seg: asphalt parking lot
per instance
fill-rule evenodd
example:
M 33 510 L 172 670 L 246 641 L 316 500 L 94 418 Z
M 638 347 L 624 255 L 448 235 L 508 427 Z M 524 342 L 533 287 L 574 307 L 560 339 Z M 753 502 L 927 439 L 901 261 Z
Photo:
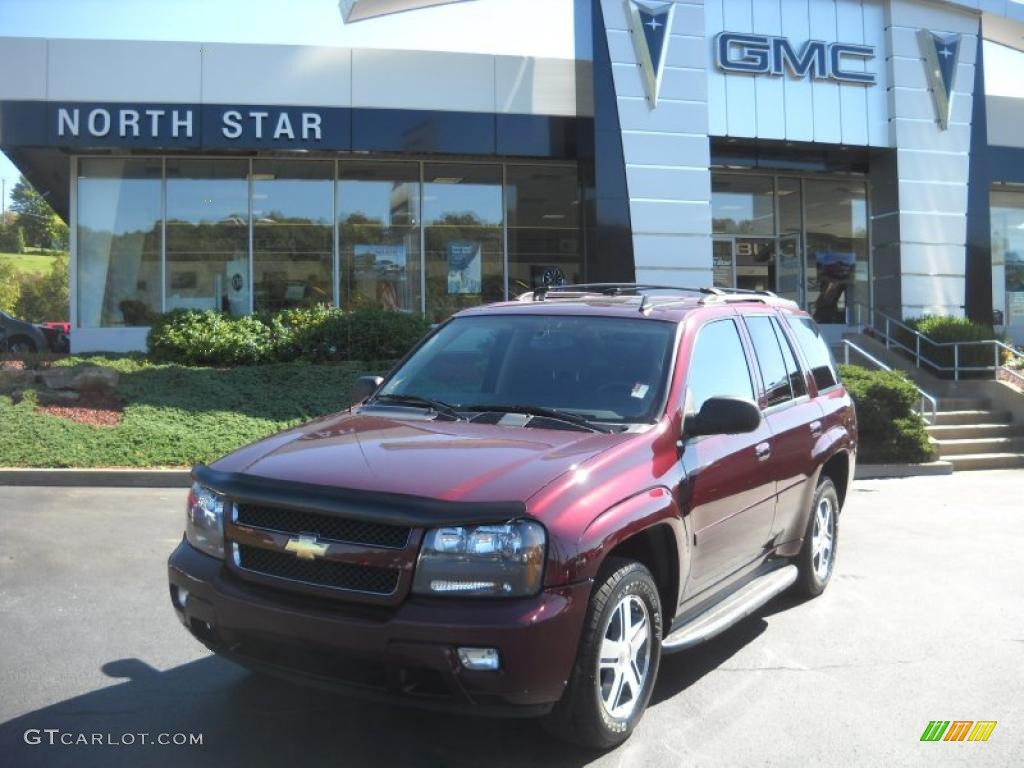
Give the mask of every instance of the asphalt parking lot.
M 10 766 L 241 765 L 321 764 L 336 766 L 520 766 L 1020 765 L 1024 747 L 1024 471 L 1004 471 L 857 483 L 842 519 L 836 575 L 824 597 L 803 604 L 784 596 L 704 647 L 664 659 L 651 707 L 631 742 L 606 755 L 583 752 L 550 739 L 534 722 L 481 720 L 368 704 L 253 677 L 204 651 L 177 622 L 169 605 L 164 561 L 182 533 L 183 493 L 171 490 L 0 488 L 0 762 Z M 202 746 L 146 745 L 47 744 L 46 728 L 72 734 L 167 734 L 202 734 Z M 998 720 L 987 743 L 919 742 L 927 723 L 934 720 Z

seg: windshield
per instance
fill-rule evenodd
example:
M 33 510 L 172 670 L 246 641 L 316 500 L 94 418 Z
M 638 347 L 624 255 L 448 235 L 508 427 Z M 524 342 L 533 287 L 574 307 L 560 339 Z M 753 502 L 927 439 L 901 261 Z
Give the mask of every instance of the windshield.
M 675 324 L 653 320 L 587 316 L 494 315 L 456 318 L 441 328 L 382 387 L 378 396 L 412 396 L 442 401 L 456 407 L 515 406 L 555 409 L 596 421 L 626 423 L 653 421 L 665 390 L 675 337 Z

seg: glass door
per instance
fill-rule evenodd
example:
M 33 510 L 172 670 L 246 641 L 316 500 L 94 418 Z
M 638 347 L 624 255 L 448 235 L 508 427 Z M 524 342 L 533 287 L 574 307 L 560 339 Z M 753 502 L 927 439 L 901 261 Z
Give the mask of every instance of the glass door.
M 803 262 L 801 258 L 800 235 L 788 235 L 778 238 L 776 249 L 777 264 L 776 271 L 775 291 L 779 296 L 794 301 L 802 307 L 805 301 Z
M 733 251 L 734 244 L 732 238 L 713 238 L 713 285 L 717 288 L 730 288 L 735 287 L 735 259 Z

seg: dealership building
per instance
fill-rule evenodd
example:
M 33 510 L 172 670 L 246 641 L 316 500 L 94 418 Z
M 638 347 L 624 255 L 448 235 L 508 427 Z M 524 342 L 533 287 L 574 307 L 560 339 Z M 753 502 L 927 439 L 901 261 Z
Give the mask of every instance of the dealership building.
M 342 0 L 337 11 L 338 45 L 312 46 L 0 37 L 0 87 L 0 147 L 71 225 L 71 342 L 75 351 L 144 349 L 147 328 L 157 314 L 177 308 L 214 309 L 240 314 L 328 303 L 347 308 L 381 306 L 442 318 L 464 306 L 504 299 L 546 284 L 617 281 L 770 290 L 801 303 L 833 335 L 874 316 L 963 315 L 1002 327 L 1018 343 L 1024 343 L 1024 4 L 1011 0 L 678 0 L 549 0 L 544 4 L 504 0 Z

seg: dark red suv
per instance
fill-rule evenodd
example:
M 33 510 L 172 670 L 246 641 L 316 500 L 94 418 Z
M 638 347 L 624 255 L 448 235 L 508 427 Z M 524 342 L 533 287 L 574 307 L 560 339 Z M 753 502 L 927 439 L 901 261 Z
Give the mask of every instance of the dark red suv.
M 812 597 L 826 589 L 835 563 L 839 515 L 855 467 L 855 413 L 815 322 L 792 303 L 767 294 L 590 284 L 538 291 L 520 300 L 463 311 L 433 331 L 384 379 L 360 379 L 352 409 L 284 432 L 194 470 L 184 539 L 169 560 L 171 602 L 185 626 L 210 649 L 249 667 L 401 701 L 492 714 L 543 715 L 556 734 L 583 744 L 607 748 L 626 739 L 647 706 L 661 657 L 713 637 L 792 585 Z

